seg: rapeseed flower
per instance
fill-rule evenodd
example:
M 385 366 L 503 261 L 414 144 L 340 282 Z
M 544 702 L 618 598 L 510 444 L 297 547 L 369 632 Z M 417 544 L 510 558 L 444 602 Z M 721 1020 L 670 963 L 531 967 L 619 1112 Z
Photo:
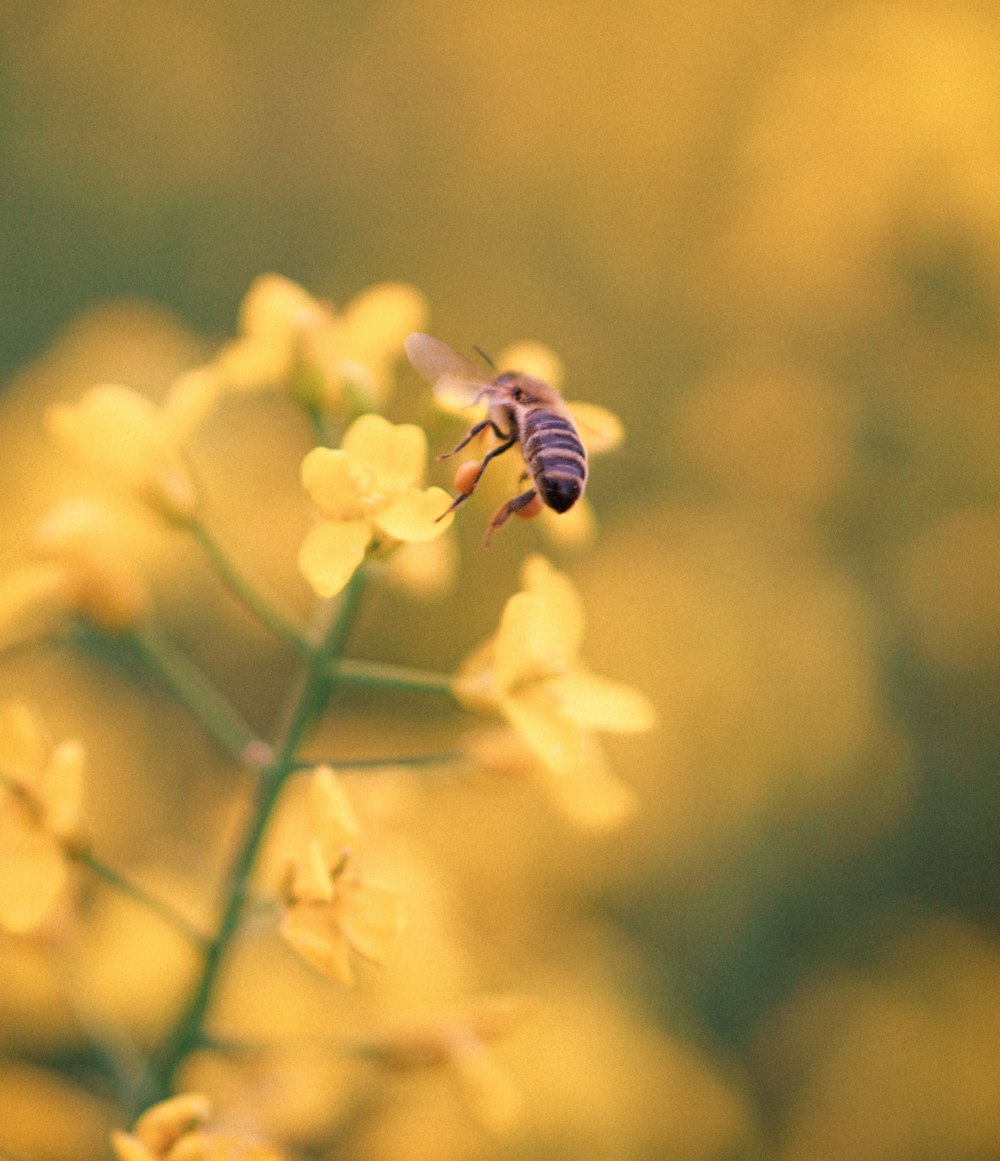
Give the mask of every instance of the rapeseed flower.
M 36 526 L 33 537 L 38 559 L 17 568 L 0 581 L 0 634 L 49 629 L 52 622 L 67 613 L 82 614 L 107 631 L 120 631 L 135 625 L 147 612 L 150 600 L 147 584 L 134 565 L 118 514 L 106 505 L 87 498 L 73 498 L 59 504 Z
M 319 767 L 313 775 L 309 791 L 310 837 L 296 855 L 288 861 L 283 892 L 285 909 L 280 928 L 282 936 L 309 963 L 345 986 L 353 985 L 352 952 L 376 964 L 384 961 L 400 940 L 404 923 L 403 901 L 396 893 L 373 885 L 358 869 L 355 850 L 360 828 L 340 783 L 330 767 Z
M 345 433 L 340 449 L 317 447 L 307 454 L 302 465 L 302 482 L 324 518 L 308 532 L 299 553 L 299 567 L 318 595 L 325 598 L 339 594 L 367 553 L 409 542 L 424 542 L 436 538 L 450 525 L 452 516 L 442 517 L 451 503 L 449 495 L 438 487 L 421 488 L 427 455 L 426 438 L 421 428 L 411 424 L 394 425 L 379 415 L 370 414 L 359 417 Z
M 527 559 L 522 570 L 523 589 L 507 601 L 497 633 L 476 649 L 460 668 L 453 686 L 458 700 L 469 709 L 500 712 L 537 760 L 537 771 L 557 804 L 579 822 L 598 829 L 621 821 L 633 807 L 632 791 L 613 774 L 596 734 L 603 732 L 632 733 L 652 728 L 656 716 L 647 698 L 632 687 L 591 674 L 579 659 L 585 626 L 583 605 L 571 581 L 538 555 Z
M 185 1093 L 160 1102 L 141 1115 L 131 1133 L 116 1131 L 112 1134 L 112 1144 L 118 1161 L 281 1161 L 281 1156 L 274 1149 L 245 1135 L 207 1127 L 212 1117 L 212 1107 L 207 1097 L 197 1093 Z
M 82 844 L 80 825 L 85 755 L 82 744 L 73 738 L 51 747 L 36 714 L 26 704 L 16 701 L 0 706 L 0 928 L 16 934 L 35 930 L 50 916 L 68 884 L 70 857 Z
M 404 336 L 425 324 L 429 310 L 422 294 L 410 285 L 392 282 L 375 285 L 358 294 L 339 314 L 331 304 L 316 298 L 292 280 L 276 274 L 263 274 L 252 284 L 243 301 L 240 314 L 240 337 L 223 347 L 214 363 L 228 386 L 240 390 L 288 387 L 307 406 L 327 408 L 348 416 L 379 407 L 390 393 L 393 365 L 401 356 Z
M 100 384 L 87 391 L 77 404 L 57 404 L 48 411 L 50 434 L 85 466 L 113 486 L 129 492 L 171 522 L 183 525 L 190 522 L 199 504 L 199 489 L 182 449 L 194 425 L 203 418 L 206 392 L 212 395 L 213 378 L 208 374 L 181 376 L 176 389 L 159 406 L 134 389 L 120 384 Z M 197 394 L 200 406 L 192 407 L 192 394 Z

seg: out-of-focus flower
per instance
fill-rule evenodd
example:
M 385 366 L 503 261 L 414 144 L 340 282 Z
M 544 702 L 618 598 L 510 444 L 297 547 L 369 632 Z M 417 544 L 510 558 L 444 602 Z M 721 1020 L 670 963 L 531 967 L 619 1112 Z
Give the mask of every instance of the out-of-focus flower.
M 281 1155 L 269 1146 L 244 1135 L 206 1127 L 212 1117 L 211 1104 L 205 1096 L 195 1093 L 186 1093 L 168 1099 L 149 1108 L 138 1120 L 131 1133 L 116 1131 L 112 1134 L 112 1145 L 119 1161 L 281 1161 Z
M 120 384 L 104 384 L 92 387 L 76 405 L 62 404 L 52 407 L 48 413 L 49 429 L 58 442 L 102 479 L 138 497 L 168 520 L 181 525 L 188 523 L 199 505 L 199 488 L 184 457 L 183 444 L 213 399 L 217 384 L 212 373 L 203 367 L 180 378 L 161 406 L 131 388 Z
M 304 848 L 288 861 L 283 892 L 286 908 L 280 927 L 282 936 L 312 965 L 347 987 L 353 983 L 352 952 L 376 964 L 383 962 L 399 942 L 404 926 L 403 900 L 395 893 L 371 884 L 357 868 L 354 849 L 360 829 L 339 781 L 330 767 L 319 767 L 312 776 L 309 799 L 311 835 Z
M 594 403 L 566 402 L 567 410 L 575 423 L 589 455 L 601 454 L 619 447 L 624 438 L 624 429 L 619 419 L 609 410 Z M 562 362 L 550 348 L 539 342 L 523 341 L 505 348 L 497 357 L 496 364 L 501 371 L 520 371 L 539 379 L 560 391 L 565 376 Z M 558 514 L 546 507 L 541 514 L 541 527 L 551 542 L 567 547 L 581 547 L 593 539 L 597 523 L 593 509 L 585 495 L 566 513 Z M 435 390 L 435 399 L 444 410 L 476 422 L 486 416 L 485 402 L 469 409 L 465 394 L 457 389 L 451 395 L 445 387 Z M 492 464 L 484 479 L 486 490 L 499 501 L 500 495 L 510 492 L 523 466 L 516 458 L 517 471 L 505 471 Z
M 394 425 L 380 416 L 372 414 L 359 417 L 346 432 L 340 449 L 316 447 L 305 457 L 302 466 L 302 482 L 324 517 L 307 535 L 299 553 L 299 567 L 318 595 L 330 598 L 342 590 L 368 551 L 391 548 L 399 543 L 430 541 L 443 533 L 451 523 L 452 516 L 443 517 L 452 499 L 439 487 L 420 488 L 426 461 L 426 438 L 421 428 L 411 424 Z
M 584 609 L 572 583 L 540 556 L 532 556 L 523 564 L 523 589 L 507 601 L 497 633 L 473 652 L 457 673 L 454 685 L 455 694 L 468 709 L 500 712 L 542 764 L 548 791 L 576 820 L 597 828 L 621 822 L 632 807 L 632 795 L 611 771 L 595 733 L 603 731 L 629 733 L 651 729 L 656 718 L 647 697 L 631 687 L 593 675 L 578 660 L 584 632 Z
M 339 314 L 330 304 L 315 298 L 298 284 L 277 274 L 264 274 L 254 282 L 241 304 L 240 337 L 222 349 L 214 362 L 224 380 L 234 389 L 288 388 L 308 406 L 325 408 L 349 416 L 378 407 L 390 392 L 393 364 L 401 357 L 404 336 L 426 324 L 428 310 L 425 298 L 415 288 L 401 283 L 380 283 L 358 294 Z
M 52 510 L 35 529 L 34 542 L 42 560 L 23 565 L 0 580 L 0 633 L 21 631 L 39 624 L 46 629 L 54 618 L 69 612 L 81 613 L 108 631 L 120 631 L 136 624 L 146 614 L 150 599 L 146 582 L 136 569 L 118 515 L 107 506 L 88 498 L 69 499 Z
M 481 998 L 459 1009 L 415 1020 L 388 1030 L 364 1044 L 364 1053 L 391 1067 L 402 1070 L 437 1067 L 445 1068 L 454 1079 L 469 1111 L 484 1128 L 496 1134 L 507 1132 L 516 1124 L 521 1112 L 522 1097 L 512 1080 L 494 1059 L 488 1045 L 507 1034 L 526 1014 L 530 1004 L 521 996 L 495 996 Z
M 10 702 L 0 707 L 0 927 L 9 932 L 22 933 L 37 929 L 52 912 L 67 886 L 70 856 L 83 842 L 80 825 L 85 754 L 82 744 L 75 738 L 50 746 L 37 715 L 22 702 Z

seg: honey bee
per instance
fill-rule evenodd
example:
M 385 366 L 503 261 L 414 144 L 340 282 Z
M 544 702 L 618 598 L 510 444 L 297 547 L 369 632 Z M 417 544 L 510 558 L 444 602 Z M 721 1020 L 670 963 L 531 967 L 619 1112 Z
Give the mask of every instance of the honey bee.
M 488 373 L 446 344 L 426 334 L 412 333 L 405 341 L 406 354 L 414 368 L 435 387 L 436 394 L 460 395 L 469 407 L 484 399 L 488 404 L 487 417 L 473 426 L 456 446 L 437 459 L 449 459 L 488 427 L 499 442 L 488 451 L 472 476 L 462 484 L 462 490 L 441 518 L 460 507 L 472 494 L 489 462 L 518 445 L 526 465 L 521 481 L 530 480 L 532 487 L 503 504 L 491 520 L 484 547 L 488 545 L 493 535 L 514 513 L 523 512 L 540 501 L 559 514 L 567 511 L 583 496 L 588 474 L 587 453 L 578 430 L 558 392 L 544 381 L 520 372 Z

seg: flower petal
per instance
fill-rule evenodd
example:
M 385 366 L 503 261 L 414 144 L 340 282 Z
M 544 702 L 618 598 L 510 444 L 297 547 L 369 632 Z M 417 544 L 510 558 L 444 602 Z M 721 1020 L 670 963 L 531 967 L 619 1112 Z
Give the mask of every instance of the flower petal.
M 359 954 L 373 963 L 382 964 L 396 948 L 404 930 L 406 917 L 404 901 L 400 896 L 390 891 L 364 883 L 344 884 L 344 907 L 340 917 L 341 930 L 351 947 Z
M 341 781 L 329 765 L 322 765 L 315 769 L 309 787 L 309 806 L 310 820 L 331 861 L 335 861 L 346 846 L 358 837 L 361 827 Z
M 425 296 L 415 288 L 405 283 L 387 282 L 368 287 L 348 303 L 343 312 L 345 357 L 368 363 L 370 359 L 379 362 L 386 352 L 392 351 L 401 354 L 403 341 L 410 332 L 423 330 L 429 316 L 429 310 Z
M 315 447 L 304 457 L 300 470 L 300 475 L 303 486 L 324 515 L 334 520 L 345 521 L 361 519 L 365 514 L 349 458 L 345 451 L 326 447 Z
M 0 704 L 0 767 L 5 775 L 14 779 L 22 786 L 36 790 L 38 781 L 45 757 L 47 743 L 44 729 L 38 715 L 25 703 L 16 699 Z
M 335 924 L 330 904 L 302 902 L 294 905 L 285 914 L 280 925 L 280 934 L 304 959 L 317 969 L 345 986 L 351 986 L 353 982 L 348 943 Z
M 59 840 L 70 840 L 77 834 L 82 810 L 84 770 L 86 756 L 83 744 L 78 739 L 69 739 L 58 744 L 53 750 L 43 774 L 44 824 L 47 830 Z
M 566 575 L 555 569 L 548 560 L 539 555 L 532 555 L 526 559 L 522 567 L 522 583 L 525 590 L 538 595 L 545 600 L 566 652 L 570 657 L 576 657 L 580 651 L 585 631 L 585 613 L 583 603 L 575 587 Z
M 526 744 L 550 769 L 559 774 L 565 774 L 579 768 L 590 756 L 592 751 L 585 729 L 557 712 L 551 701 L 538 687 L 534 687 L 532 694 L 502 698 L 500 704 L 501 711 Z
M 549 692 L 557 701 L 560 713 L 581 725 L 594 730 L 627 733 L 641 732 L 652 728 L 656 722 L 655 710 L 647 697 L 629 685 L 610 680 L 577 668 L 563 677 L 553 679 L 549 685 Z
M 298 561 L 299 569 L 319 596 L 325 598 L 333 597 L 342 590 L 362 561 L 371 538 L 371 526 L 368 521 L 324 521 L 314 527 L 307 533 L 299 552 Z
M 614 774 L 597 740 L 588 735 L 584 743 L 588 755 L 572 769 L 560 774 L 546 766 L 540 767 L 538 775 L 554 805 L 575 825 L 590 831 L 606 831 L 621 825 L 635 812 L 638 801 L 634 791 Z
M 0 921 L 0 928 L 15 934 L 25 933 L 36 929 L 47 917 L 55 905 L 67 882 L 68 873 L 62 850 L 52 836 L 30 824 L 17 803 L 0 803 Z
M 621 445 L 624 440 L 624 428 L 620 420 L 612 411 L 595 404 L 575 401 L 567 404 L 567 408 L 578 429 L 587 451 L 593 454 L 601 454 L 615 449 Z
M 432 540 L 441 535 L 452 523 L 453 514 L 447 511 L 451 503 L 451 497 L 441 489 L 436 487 L 425 489 L 410 487 L 397 493 L 375 516 L 374 523 L 389 536 L 404 542 L 422 542 Z
M 497 358 L 497 365 L 505 370 L 518 371 L 538 378 L 558 390 L 564 380 L 564 366 L 559 357 L 545 344 L 535 341 L 521 341 L 502 350 Z
M 354 467 L 371 476 L 373 489 L 382 492 L 390 492 L 417 484 L 421 480 L 425 468 L 427 451 L 426 437 L 423 429 L 414 424 L 393 424 L 377 414 L 367 414 L 358 418 L 343 436 L 342 447 L 350 458 Z

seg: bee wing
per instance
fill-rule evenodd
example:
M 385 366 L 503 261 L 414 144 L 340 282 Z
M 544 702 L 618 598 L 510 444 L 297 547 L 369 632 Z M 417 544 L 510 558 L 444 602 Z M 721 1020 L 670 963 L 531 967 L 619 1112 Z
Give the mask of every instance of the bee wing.
M 423 377 L 434 385 L 435 395 L 450 404 L 469 405 L 477 401 L 493 383 L 493 377 L 470 360 L 443 342 L 423 333 L 413 333 L 407 337 L 404 344 L 405 350 L 411 364 Z

